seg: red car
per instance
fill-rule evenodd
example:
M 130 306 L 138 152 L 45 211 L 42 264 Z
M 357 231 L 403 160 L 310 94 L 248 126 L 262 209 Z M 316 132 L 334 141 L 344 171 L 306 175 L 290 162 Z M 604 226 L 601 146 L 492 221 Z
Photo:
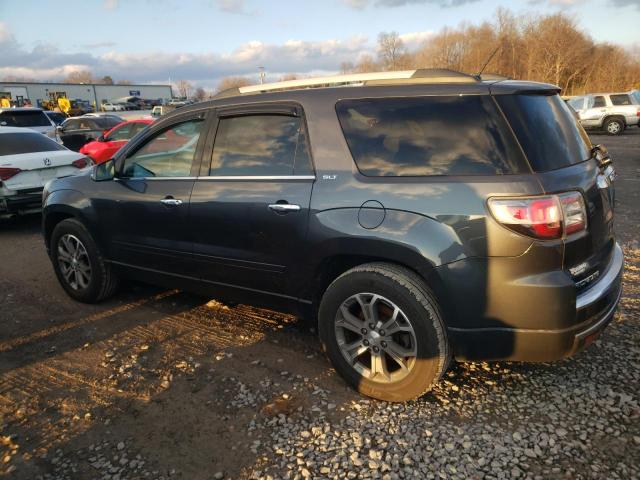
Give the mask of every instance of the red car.
M 80 149 L 80 153 L 84 154 L 90 157 L 98 164 L 110 159 L 113 155 L 135 135 L 140 131 L 153 122 L 153 120 L 139 119 L 140 120 L 125 121 L 106 131 L 103 134 L 98 140 L 87 143 Z

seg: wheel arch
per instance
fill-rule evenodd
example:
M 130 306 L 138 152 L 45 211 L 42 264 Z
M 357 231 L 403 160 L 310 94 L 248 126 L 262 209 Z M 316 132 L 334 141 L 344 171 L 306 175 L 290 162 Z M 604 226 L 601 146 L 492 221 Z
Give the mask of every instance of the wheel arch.
M 617 114 L 609 114 L 604 117 L 602 123 L 603 127 L 610 119 L 620 120 L 625 128 L 627 127 L 626 119 L 623 115 Z
M 50 246 L 51 236 L 56 226 L 64 220 L 72 218 L 77 220 L 83 224 L 86 228 L 92 231 L 92 223 L 86 214 L 88 201 L 78 192 L 74 190 L 58 190 L 50 193 L 44 201 L 42 217 L 42 232 L 47 250 L 48 251 Z

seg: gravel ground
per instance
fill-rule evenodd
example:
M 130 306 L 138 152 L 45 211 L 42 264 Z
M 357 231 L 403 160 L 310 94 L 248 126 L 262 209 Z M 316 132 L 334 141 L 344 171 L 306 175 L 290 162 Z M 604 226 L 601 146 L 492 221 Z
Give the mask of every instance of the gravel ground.
M 241 305 L 232 307 L 179 292 L 134 285 L 103 305 L 85 306 L 70 301 L 56 283 L 39 239 L 37 217 L 0 225 L 0 475 L 18 479 L 180 479 L 261 478 L 616 479 L 640 479 L 640 252 L 638 225 L 640 209 L 640 132 L 639 128 L 619 138 L 597 137 L 612 151 L 620 177 L 618 182 L 617 231 L 627 256 L 623 300 L 613 323 L 593 345 L 573 358 L 550 364 L 464 363 L 454 365 L 437 388 L 414 402 L 395 404 L 366 400 L 347 388 L 322 356 L 314 331 L 292 317 Z

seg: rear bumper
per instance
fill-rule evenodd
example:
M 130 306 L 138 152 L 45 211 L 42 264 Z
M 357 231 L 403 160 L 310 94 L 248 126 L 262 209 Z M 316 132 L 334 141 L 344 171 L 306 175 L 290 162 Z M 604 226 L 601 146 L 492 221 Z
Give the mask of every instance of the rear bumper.
M 556 329 L 550 328 L 537 330 L 505 327 L 464 329 L 460 328 L 448 328 L 450 338 L 457 360 L 506 360 L 544 362 L 556 360 L 575 354 L 593 342 L 613 318 L 622 293 L 623 252 L 617 243 L 609 264 L 599 281 L 573 299 L 566 298 L 566 301 L 575 301 L 575 316 L 568 327 L 565 318 L 557 318 L 557 324 L 563 326 Z
M 42 188 L 30 190 L 28 193 L 21 193 L 4 197 L 0 197 L 0 215 L 11 215 L 35 212 L 42 208 Z

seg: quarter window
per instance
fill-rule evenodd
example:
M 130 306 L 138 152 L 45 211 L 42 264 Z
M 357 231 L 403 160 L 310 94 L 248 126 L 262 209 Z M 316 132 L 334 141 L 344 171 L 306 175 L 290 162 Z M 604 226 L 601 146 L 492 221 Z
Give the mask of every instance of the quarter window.
M 309 158 L 305 139 L 301 132 L 301 118 L 287 115 L 264 114 L 220 118 L 217 130 L 209 176 L 284 176 L 293 175 L 296 158 L 300 159 L 303 171 L 309 172 Z
M 346 100 L 339 102 L 336 108 L 340 122 L 353 157 L 360 172 L 368 176 L 427 176 L 450 175 L 489 175 L 527 172 L 526 162 L 503 117 L 490 97 L 474 95 L 376 99 Z
M 124 176 L 129 177 L 181 177 L 190 176 L 197 146 L 203 124 L 201 119 L 181 123 L 164 130 L 154 136 L 141 148 L 125 160 Z
M 631 100 L 630 95 L 626 94 L 617 94 L 613 95 L 610 95 L 610 99 L 613 105 L 621 106 L 632 105 L 633 103 Z

